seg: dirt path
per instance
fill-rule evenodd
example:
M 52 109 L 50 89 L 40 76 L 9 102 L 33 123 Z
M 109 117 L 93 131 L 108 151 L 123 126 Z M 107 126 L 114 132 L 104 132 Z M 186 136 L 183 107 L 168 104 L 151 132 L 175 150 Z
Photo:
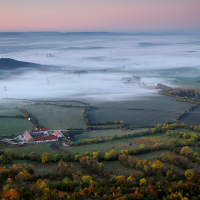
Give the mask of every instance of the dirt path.
M 51 143 L 51 148 L 55 150 L 61 152 L 59 153 L 69 154 L 64 151 L 60 150 L 60 149 L 57 145 L 57 143 L 53 143 L 52 145 Z M 73 153 L 75 152 L 71 150 L 66 147 L 67 149 L 68 150 Z

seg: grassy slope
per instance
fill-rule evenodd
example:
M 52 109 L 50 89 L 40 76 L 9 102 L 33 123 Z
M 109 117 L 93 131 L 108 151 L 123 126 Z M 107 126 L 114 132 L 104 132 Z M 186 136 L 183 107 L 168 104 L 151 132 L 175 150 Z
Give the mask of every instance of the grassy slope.
M 30 154 L 31 152 L 35 152 L 37 154 L 41 154 L 45 152 L 50 153 L 53 155 L 59 154 L 60 152 L 55 150 L 51 148 L 51 143 L 39 143 L 35 144 L 28 144 L 22 147 L 19 147 L 7 148 L 7 150 L 10 150 L 14 152 L 24 154 L 24 153 L 26 154 Z
M 128 167 L 127 167 L 119 162 L 120 161 L 103 161 L 102 164 L 103 162 L 104 168 L 105 170 L 111 172 L 116 175 L 122 175 L 126 176 L 126 177 L 130 175 L 130 173 L 136 173 L 141 171 L 133 169 L 132 169 Z
M 88 112 L 88 117 L 91 122 L 100 122 L 102 123 L 108 121 L 115 121 L 124 120 L 126 125 L 130 126 L 134 126 L 155 125 L 160 123 L 164 123 L 168 121 L 174 120 L 178 115 L 186 110 L 192 106 L 192 104 L 177 101 L 173 98 L 160 95 L 155 96 L 146 99 L 133 101 L 111 102 L 100 103 L 95 105 L 100 109 L 93 109 Z M 129 110 L 131 109 L 145 109 L 143 110 Z
M 24 106 L 23 108 L 27 110 L 37 118 L 40 124 L 41 124 L 49 129 L 58 129 L 77 128 L 87 128 L 83 120 L 83 108 L 76 108 L 64 107 L 60 107 L 48 105 L 30 105 L 28 106 Z
M 15 109 L 2 109 L 4 110 L 0 110 L 0 115 L 12 116 L 23 115 L 22 113 Z
M 30 123 L 25 119 L 13 118 L 0 118 L 0 136 L 5 135 L 11 135 L 11 133 L 17 134 L 21 134 L 22 133 L 26 130 L 28 130 L 32 129 L 32 127 Z
M 174 138 L 166 136 L 165 132 L 160 134 L 153 135 L 142 137 L 136 137 L 121 139 L 118 140 L 101 143 L 88 145 L 76 146 L 70 146 L 68 147 L 60 146 L 60 149 L 68 153 L 76 152 L 83 153 L 88 151 L 91 152 L 98 151 L 107 152 L 113 149 L 114 148 L 117 152 L 121 150 L 131 149 L 132 148 L 141 146 L 139 145 L 142 144 L 146 144 L 147 146 L 153 144 L 162 142 L 166 142 L 171 139 L 175 139 Z M 132 143 L 132 145 L 129 144 Z
M 139 132 L 144 131 L 149 129 L 146 128 L 141 128 L 143 129 L 127 130 L 114 129 L 108 130 L 100 130 L 96 131 L 84 132 L 84 134 L 77 135 L 75 136 L 78 140 L 87 139 L 101 138 L 107 137 L 111 137 L 115 135 L 119 136 L 125 134 L 127 134 L 135 132 Z
M 183 122 L 188 126 L 193 125 L 200 125 L 200 119 L 199 121 L 200 117 L 200 106 L 199 106 L 192 111 L 188 113 L 184 116 L 179 119 L 181 120 L 178 120 L 179 125 L 182 121 Z

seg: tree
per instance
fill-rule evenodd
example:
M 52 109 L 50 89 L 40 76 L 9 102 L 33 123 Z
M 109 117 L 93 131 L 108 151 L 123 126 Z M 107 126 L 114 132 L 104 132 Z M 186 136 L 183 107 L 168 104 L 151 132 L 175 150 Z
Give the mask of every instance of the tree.
M 183 121 L 180 125 L 181 127 L 185 127 L 185 123 Z
M 147 182 L 145 178 L 143 178 L 144 179 L 141 179 L 139 184 L 141 185 L 139 186 L 146 185 Z
M 153 163 L 152 168 L 161 170 L 163 167 L 162 161 L 161 163 L 159 160 L 157 160 Z
M 47 154 L 48 153 L 43 153 L 42 156 L 42 162 L 44 163 L 48 161 Z
M 186 179 L 191 180 L 194 178 L 194 172 L 193 171 L 188 169 L 188 170 L 185 171 L 185 175 Z

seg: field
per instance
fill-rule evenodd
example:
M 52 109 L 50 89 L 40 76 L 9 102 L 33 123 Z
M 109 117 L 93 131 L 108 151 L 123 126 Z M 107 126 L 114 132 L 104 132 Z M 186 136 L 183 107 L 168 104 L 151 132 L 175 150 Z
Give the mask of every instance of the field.
M 2 109 L 4 110 L 0 110 L 0 116 L 3 115 L 7 116 L 11 116 L 24 115 L 22 113 L 15 109 Z
M 30 154 L 31 152 L 35 152 L 37 154 L 41 154 L 45 152 L 50 153 L 53 155 L 55 155 L 61 152 L 58 152 L 60 151 L 55 150 L 52 148 L 51 147 L 51 143 L 39 143 L 35 144 L 28 144 L 22 147 L 16 147 L 10 148 L 6 148 L 6 150 L 10 150 L 16 153 L 26 154 Z
M 118 152 L 121 150 L 132 149 L 130 148 L 138 147 L 141 145 L 139 144 L 151 145 L 157 143 L 166 142 L 171 139 L 173 139 L 173 138 L 166 136 L 165 132 L 160 134 L 153 135 L 142 137 L 134 137 L 122 139 L 101 143 L 88 145 L 72 146 L 65 147 L 61 145 L 60 148 L 63 151 L 69 153 L 75 152 L 82 153 L 89 151 L 90 152 L 98 151 L 107 152 L 113 149 L 114 149 Z
M 56 104 L 58 103 L 62 105 L 66 105 L 79 106 L 84 106 L 84 104 L 79 102 L 73 101 L 47 101 L 47 103 Z
M 56 106 L 46 105 L 30 105 L 28 106 L 27 106 L 22 107 L 28 111 L 28 112 L 32 114 L 37 118 L 39 123 L 43 125 L 45 127 L 49 129 L 60 129 L 65 130 L 69 128 L 82 128 L 86 129 L 87 127 L 84 122 L 83 119 L 83 108 L 60 107 Z
M 135 132 L 141 132 L 149 129 L 145 128 L 141 128 L 143 129 L 127 130 L 114 129 L 108 130 L 96 130 L 87 132 L 83 132 L 83 134 L 77 135 L 75 137 L 76 139 L 80 141 L 80 140 L 85 139 L 89 139 L 100 138 L 98 137 L 103 138 L 107 137 L 109 138 L 115 135 L 119 136 L 125 134 L 127 134 Z
M 199 106 L 193 110 L 190 112 L 189 112 L 184 116 L 179 119 L 181 120 L 178 120 L 179 125 L 182 121 L 183 122 L 186 123 L 184 124 L 188 126 L 193 125 L 200 125 L 200 106 Z
M 46 174 L 49 170 L 58 169 L 58 163 L 41 163 L 33 161 L 27 160 L 15 160 L 14 159 L 13 164 L 5 164 L 4 166 L 7 167 L 13 166 L 14 163 L 15 164 L 25 164 L 23 163 L 32 164 L 34 167 L 34 174 Z M 73 164 L 75 172 L 76 171 L 81 171 L 85 173 L 86 174 L 88 173 L 85 169 L 84 170 L 79 162 L 69 162 L 66 164 L 70 164 L 69 165 Z
M 16 135 L 16 134 L 20 134 L 24 133 L 25 130 L 29 130 L 33 128 L 32 127 L 30 123 L 30 121 L 29 123 L 26 119 L 14 118 L 0 118 L 0 136 L 7 135 L 7 136 L 12 134 L 12 133 Z
M 4 108 L 5 109 L 12 109 L 16 107 L 17 105 L 17 107 L 21 107 L 25 105 L 28 105 L 34 103 L 34 101 L 27 100 L 17 99 L 12 99 L 6 98 L 4 99 L 0 99 L 0 109 Z
M 190 108 L 192 104 L 176 101 L 174 98 L 160 95 L 155 96 L 144 99 L 132 101 L 112 102 L 108 102 L 100 103 L 95 105 L 99 109 L 92 109 L 88 111 L 88 117 L 90 122 L 95 122 L 104 123 L 107 121 L 119 121 L 124 120 L 126 126 L 132 126 L 139 127 L 147 125 L 151 125 L 162 124 L 166 122 L 175 120 L 177 116 Z
M 104 168 L 105 170 L 112 173 L 112 174 L 119 175 L 130 176 L 131 173 L 136 173 L 141 171 L 133 169 L 132 169 L 128 167 L 127 167 L 119 162 L 120 161 L 104 161 L 102 162 L 104 166 Z

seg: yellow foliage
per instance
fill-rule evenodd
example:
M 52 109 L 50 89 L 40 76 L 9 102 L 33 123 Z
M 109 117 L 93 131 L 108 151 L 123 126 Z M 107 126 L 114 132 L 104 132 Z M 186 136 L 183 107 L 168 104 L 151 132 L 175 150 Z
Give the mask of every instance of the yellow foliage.
M 12 179 L 10 178 L 9 179 L 8 177 L 7 182 L 9 185 L 12 183 Z
M 163 165 L 161 161 L 157 160 L 153 163 L 152 167 L 156 169 L 162 169 L 163 167 Z
M 44 163 L 48 161 L 47 154 L 48 153 L 43 153 L 42 156 L 42 162 Z
M 191 149 L 187 146 L 186 146 L 182 148 L 180 152 L 182 156 L 183 155 L 187 155 L 189 153 L 193 153 L 193 150 Z
M 83 175 L 82 180 L 84 183 L 88 183 L 93 179 L 89 176 L 84 176 Z
M 10 186 L 9 185 L 5 185 L 4 187 L 3 185 L 3 191 L 8 191 Z
M 191 180 L 193 180 L 191 179 L 195 176 L 194 175 L 193 171 L 188 169 L 188 170 L 185 171 L 185 175 L 186 179 Z
M 144 178 L 142 179 L 141 179 L 139 184 L 141 185 L 139 186 L 146 185 L 146 181 L 147 182 L 145 178 Z

